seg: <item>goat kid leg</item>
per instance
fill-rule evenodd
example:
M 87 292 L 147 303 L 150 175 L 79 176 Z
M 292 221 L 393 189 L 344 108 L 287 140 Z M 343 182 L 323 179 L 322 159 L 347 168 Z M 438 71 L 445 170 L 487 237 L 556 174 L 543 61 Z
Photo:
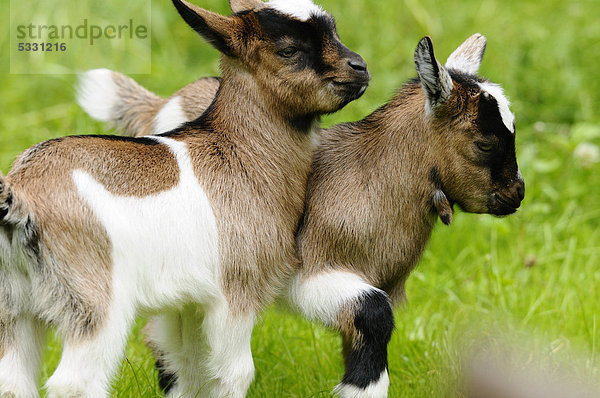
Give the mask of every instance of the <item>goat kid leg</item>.
M 148 344 L 156 355 L 159 374 L 159 382 L 166 395 L 173 398 L 205 396 L 214 397 L 243 397 L 253 377 L 254 368 L 250 350 L 250 339 L 255 316 L 234 316 L 229 313 L 226 301 L 214 308 L 211 307 L 206 315 L 200 306 L 188 305 L 180 312 L 159 315 L 152 318 L 144 330 L 147 335 Z
M 156 362 L 156 366 L 158 373 L 159 385 L 162 391 L 167 395 L 173 388 L 176 384 L 178 370 L 182 367 L 179 362 L 178 353 L 182 352 L 182 317 L 179 311 L 172 311 L 153 316 L 142 330 L 146 337 L 146 344 L 153 352 Z
M 38 388 L 39 371 L 43 346 L 45 342 L 46 330 L 45 326 L 31 316 L 25 315 L 12 319 L 0 319 L 0 326 L 0 375 L 0 397 L 27 397 L 39 397 Z
M 56 370 L 46 383 L 47 398 L 59 398 L 84 397 L 93 398 L 108 397 L 112 378 L 118 370 L 125 347 L 128 333 L 134 318 L 133 308 L 125 304 L 129 301 L 114 299 L 111 308 L 100 328 L 90 335 L 78 338 L 65 338 L 61 360 Z
M 245 397 L 250 384 L 254 377 L 254 367 L 251 350 L 251 335 L 257 317 L 253 312 L 239 313 L 233 313 L 227 301 L 223 298 L 207 308 L 202 325 L 202 329 L 209 353 L 206 359 L 206 370 L 211 379 L 207 386 L 208 390 L 207 396 L 214 398 L 226 397 L 233 398 L 240 398 Z
M 209 354 L 208 346 L 202 333 L 203 313 L 197 305 L 188 305 L 181 311 L 176 311 L 155 316 L 150 321 L 144 330 L 147 336 L 148 344 L 155 354 L 159 377 L 159 384 L 166 395 L 173 398 L 191 396 L 207 396 L 209 388 L 208 383 L 210 376 L 205 364 L 206 359 Z
M 393 313 L 387 293 L 368 284 L 358 275 L 344 271 L 324 271 L 318 274 L 305 277 L 301 275 L 297 276 L 290 290 L 290 300 L 307 319 L 316 320 L 339 331 L 344 341 L 344 352 L 346 369 L 342 382 L 335 388 L 334 393 L 342 398 L 378 398 L 387 397 L 389 382 L 387 367 L 387 345 L 394 327 Z

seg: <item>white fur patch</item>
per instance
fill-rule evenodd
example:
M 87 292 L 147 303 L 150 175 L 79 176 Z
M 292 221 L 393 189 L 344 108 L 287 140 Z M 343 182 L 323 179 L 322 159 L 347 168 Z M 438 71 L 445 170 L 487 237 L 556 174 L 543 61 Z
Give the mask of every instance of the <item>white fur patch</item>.
M 170 131 L 180 126 L 184 123 L 188 121 L 188 119 L 181 105 L 181 97 L 178 96 L 171 99 L 163 106 L 155 117 L 154 122 L 154 133 L 158 134 Z
M 510 110 L 510 103 L 508 99 L 505 95 L 502 88 L 498 85 L 493 83 L 479 83 L 480 88 L 496 99 L 501 117 L 504 124 L 509 131 L 514 134 L 515 132 L 515 128 L 514 124 L 515 120 L 514 114 Z
M 169 138 L 148 136 L 168 146 L 175 155 L 180 169 L 179 185 L 169 190 L 145 197 L 121 196 L 111 193 L 91 176 L 82 170 L 75 170 L 72 175 L 79 192 L 93 210 L 106 230 L 112 244 L 113 279 L 129 289 L 129 293 L 138 306 L 149 309 L 160 309 L 179 306 L 186 302 L 204 303 L 212 297 L 222 295 L 219 270 L 218 232 L 214 215 L 208 199 L 194 173 L 186 144 Z
M 339 271 L 333 271 L 312 276 L 307 279 L 303 279 L 301 275 L 296 276 L 291 285 L 289 292 L 290 300 L 308 319 L 320 321 L 326 325 L 335 325 L 337 321 L 337 317 L 341 308 L 352 300 L 357 298 L 366 292 L 370 291 L 379 290 L 367 283 L 357 275 L 349 272 Z
M 65 341 L 60 362 L 52 376 L 46 381 L 47 398 L 75 397 L 105 397 L 109 395 L 110 385 L 111 380 L 118 369 L 125 347 L 131 324 L 134 319 L 134 303 L 129 296 L 129 286 L 123 285 L 113 278 L 112 303 L 106 303 L 109 309 L 101 327 L 89 338 L 82 341 Z
M 478 33 L 473 35 L 463 42 L 448 58 L 445 65 L 446 68 L 455 70 L 464 73 L 474 75 L 478 72 L 485 49 L 486 43 L 485 37 Z
M 118 100 L 117 95 L 117 87 L 113 80 L 111 71 L 107 69 L 95 69 L 86 72 L 80 76 L 77 88 L 77 103 L 93 118 L 97 120 L 106 122 L 111 120 L 113 113 L 113 109 Z
M 45 329 L 30 317 L 23 317 L 16 320 L 13 326 L 9 324 L 2 325 L 3 329 L 12 328 L 12 330 L 3 330 L 2 332 L 14 333 L 14 340 L 10 341 L 10 345 L 6 350 L 3 357 L 0 360 L 0 396 L 5 397 L 39 397 L 38 390 L 38 379 L 40 371 L 40 365 L 42 350 L 42 346 L 45 342 Z
M 371 383 L 365 388 L 360 388 L 356 386 L 345 384 L 341 384 L 336 387 L 333 392 L 336 395 L 341 398 L 383 398 L 387 397 L 390 382 L 387 370 L 384 370 L 381 374 L 379 379 Z
M 161 360 L 162 364 L 169 371 L 177 374 L 177 379 L 167 397 L 174 398 L 205 396 L 218 397 L 244 397 L 253 377 L 254 369 L 251 353 L 250 340 L 255 319 L 254 315 L 244 317 L 232 316 L 225 298 L 215 300 L 206 311 L 195 305 L 188 305 L 182 311 L 163 314 L 153 317 L 148 332 L 153 345 L 157 346 L 163 353 Z
M 265 5 L 278 11 L 303 21 L 307 21 L 313 16 L 318 16 L 326 14 L 324 10 L 310 0 L 271 0 Z

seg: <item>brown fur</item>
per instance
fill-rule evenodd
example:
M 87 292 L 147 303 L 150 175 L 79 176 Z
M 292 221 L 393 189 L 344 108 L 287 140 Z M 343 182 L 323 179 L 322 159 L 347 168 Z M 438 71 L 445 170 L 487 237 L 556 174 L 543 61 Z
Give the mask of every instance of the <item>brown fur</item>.
M 154 128 L 156 117 L 166 103 L 175 98 L 181 98 L 181 107 L 187 118 L 187 121 L 191 121 L 199 117 L 207 109 L 214 99 L 220 85 L 221 79 L 216 77 L 201 78 L 180 89 L 168 98 L 161 98 L 146 89 L 130 78 L 116 71 L 112 71 L 113 79 L 118 87 L 118 95 L 119 100 L 114 111 L 127 116 L 121 120 L 128 120 L 128 123 L 120 123 L 120 119 L 116 118 L 110 122 L 125 136 L 138 137 L 165 132 L 156 132 Z M 147 93 L 151 96 L 160 100 L 147 101 Z
M 404 284 L 407 277 L 419 260 L 432 231 L 437 215 L 446 225 L 452 222 L 454 204 L 458 203 L 464 210 L 478 213 L 489 212 L 486 203 L 489 193 L 500 188 L 490 179 L 490 171 L 482 166 L 473 143 L 482 136 L 477 121 L 481 91 L 474 85 L 463 85 L 454 81 L 454 88 L 445 102 L 437 104 L 433 115 L 426 114 L 426 97 L 420 82 L 406 84 L 390 102 L 359 122 L 338 125 L 320 132 L 320 142 L 315 152 L 307 188 L 304 218 L 297 236 L 298 250 L 302 261 L 301 270 L 304 278 L 334 270 L 354 272 L 370 284 L 385 291 L 395 305 L 405 300 Z M 339 310 L 334 328 L 341 332 L 346 360 L 350 351 L 359 351 L 365 343 L 364 336 L 355 323 L 360 304 L 355 300 L 351 300 Z M 481 59 L 486 40 L 480 35 L 473 35 L 459 49 L 474 63 Z M 204 110 L 200 107 L 186 109 L 190 118 L 195 118 Z M 245 280 L 250 291 L 262 283 L 257 280 Z M 193 84 L 198 89 L 204 82 L 200 80 Z
M 317 115 L 337 110 L 352 98 L 329 83 L 332 78 L 364 80 L 364 75 L 358 76 L 343 61 L 351 52 L 338 42 L 330 42 L 323 46 L 330 61 L 335 63 L 324 76 L 309 68 L 298 71 L 296 66 L 278 56 L 270 39 L 263 34 L 255 13 L 224 17 L 185 2 L 212 30 L 227 37 L 228 51 L 237 55 L 222 58 L 223 81 L 211 110 L 205 118 L 170 136 L 186 143 L 199 182 L 206 192 L 217 221 L 222 267 L 222 283 L 232 311 L 239 313 L 258 310 L 273 297 L 298 266 L 295 250 L 294 235 L 302 212 L 306 182 L 310 166 L 312 143 L 311 134 Z M 67 336 L 87 334 L 101 323 L 111 297 L 111 243 L 101 223 L 79 194 L 72 180 L 73 170 L 85 171 L 114 195 L 143 197 L 167 190 L 177 185 L 179 172 L 174 156 L 167 147 L 148 138 L 133 140 L 87 136 L 56 139 L 37 145 L 19 157 L 6 179 L 7 184 L 25 205 L 36 229 L 40 271 L 32 275 L 36 299 L 36 315 L 63 328 Z M 125 110 L 125 129 L 149 129 L 149 116 L 163 100 L 145 91 L 140 102 L 150 97 L 151 103 L 146 107 L 132 106 L 140 115 Z M 118 87 L 131 87 L 132 81 L 115 74 Z M 183 89 L 179 94 L 189 103 L 199 96 Z M 309 124 L 300 127 L 293 122 L 296 117 L 307 119 Z M 130 104 L 141 104 L 136 98 Z
M 466 149 L 470 148 L 477 131 L 474 127 L 478 97 L 466 92 L 456 84 L 452 95 L 434 119 L 425 116 L 425 96 L 419 84 L 409 84 L 390 102 L 362 121 L 332 127 L 324 133 L 314 159 L 312 174 L 308 184 L 305 218 L 298 239 L 304 270 L 307 276 L 328 269 L 351 269 L 373 285 L 387 292 L 396 304 L 404 298 L 404 281 L 419 260 L 432 230 L 437 209 L 432 206 L 432 196 L 436 190 L 430 179 L 430 171 L 436 167 L 444 184 L 444 191 L 454 198 L 460 198 L 460 204 L 466 211 L 485 212 L 485 194 L 493 188 L 486 170 L 466 162 L 462 156 Z M 459 102 L 464 104 L 460 118 L 453 120 L 454 112 Z M 447 212 L 451 210 L 446 202 L 443 207 Z
M 404 280 L 419 259 L 432 230 L 435 213 L 452 221 L 452 207 L 448 199 L 435 201 L 436 187 L 431 183 L 429 174 L 432 167 L 437 167 L 445 184 L 444 188 L 451 197 L 461 198 L 461 205 L 471 212 L 485 212 L 483 196 L 465 196 L 465 192 L 484 193 L 491 189 L 489 178 L 484 171 L 450 155 L 469 147 L 477 131 L 473 128 L 477 115 L 478 92 L 471 92 L 456 83 L 454 93 L 438 112 L 440 116 L 428 123 L 424 109 L 425 97 L 418 83 L 405 86 L 391 102 L 360 122 L 335 126 L 320 133 L 321 141 L 313 160 L 313 170 L 308 187 L 305 222 L 302 233 L 298 239 L 306 276 L 328 269 L 352 269 L 370 283 L 386 291 L 395 303 L 404 299 Z M 200 107 L 185 110 L 195 117 L 203 111 Z M 452 120 L 457 110 L 461 112 L 461 118 Z M 200 87 L 205 83 L 200 79 L 193 86 Z M 463 130 L 467 134 L 459 134 L 454 132 Z
M 298 239 L 306 276 L 328 269 L 352 269 L 373 285 L 386 291 L 395 303 L 404 300 L 404 281 L 413 267 L 418 262 L 431 233 L 436 213 L 443 219 L 452 220 L 452 207 L 447 198 L 435 198 L 436 188 L 431 182 L 429 174 L 432 167 L 437 167 L 445 184 L 444 188 L 451 197 L 461 198 L 461 205 L 468 211 L 485 212 L 483 195 L 492 188 L 485 170 L 473 166 L 451 154 L 469 148 L 476 133 L 475 125 L 479 92 L 471 92 L 456 83 L 453 94 L 438 112 L 439 117 L 429 122 L 424 110 L 425 96 L 419 84 L 408 84 L 387 104 L 362 121 L 335 126 L 320 133 L 321 142 L 313 158 L 313 170 L 308 186 L 305 223 Z M 184 108 L 193 119 L 203 112 L 202 106 Z M 201 79 L 189 86 L 190 90 L 207 86 L 208 80 Z M 474 192 L 473 196 L 465 196 L 464 192 Z M 458 111 L 461 115 L 460 119 L 453 118 Z M 454 132 L 463 130 L 467 134 L 459 134 Z
M 418 84 L 404 89 L 400 95 L 362 122 L 335 126 L 321 136 L 321 142 L 313 163 L 313 172 L 308 186 L 305 221 L 298 239 L 304 272 L 307 276 L 328 269 L 351 269 L 371 284 L 386 291 L 395 302 L 404 298 L 403 283 L 411 268 L 416 264 L 430 235 L 434 220 L 431 215 L 423 219 L 422 214 L 430 214 L 431 205 L 427 163 L 436 161 L 435 148 L 422 145 L 424 135 L 433 133 L 422 122 L 424 114 L 424 96 Z M 400 132 L 397 126 L 405 126 Z M 404 95 L 412 97 L 409 101 Z
M 363 343 L 363 337 L 361 332 L 356 329 L 355 322 L 356 313 L 359 309 L 359 305 L 356 301 L 352 301 L 345 304 L 339 312 L 337 316 L 337 323 L 335 327 L 342 337 L 343 351 L 344 357 L 346 357 L 350 351 L 358 349 Z
M 141 136 L 155 133 L 153 127 L 153 121 L 155 113 L 167 102 L 161 98 L 137 84 L 134 80 L 126 76 L 116 72 L 112 72 L 112 78 L 115 85 L 119 103 L 113 107 L 112 126 L 116 128 L 125 135 L 136 136 Z M 131 111 L 136 108 L 135 112 Z
M 230 93 L 214 101 L 219 113 L 211 119 L 216 126 L 226 126 L 234 132 L 235 144 L 230 136 L 218 133 L 191 137 L 187 128 L 175 137 L 188 143 L 199 179 L 205 182 L 206 189 L 217 196 L 225 185 L 235 194 L 224 196 L 213 206 L 221 235 L 228 238 L 221 240 L 221 252 L 226 264 L 231 264 L 224 272 L 224 284 L 233 308 L 242 311 L 249 305 L 257 305 L 262 297 L 274 297 L 285 281 L 298 268 L 293 237 L 303 207 L 305 186 L 310 166 L 311 151 L 309 135 L 299 136 L 278 118 L 288 119 L 294 116 L 284 110 L 293 109 L 300 114 L 312 112 L 309 107 L 332 107 L 332 92 L 316 90 L 301 98 L 294 93 L 305 91 L 304 87 L 318 84 L 324 76 L 317 76 L 309 68 L 303 72 L 281 70 L 281 61 L 270 52 L 264 51 L 262 57 L 255 56 L 248 61 L 259 77 L 257 86 L 251 79 L 238 78 L 232 79 L 228 66 L 224 66 L 225 83 L 231 85 L 221 92 Z M 200 79 L 170 97 L 182 96 L 182 106 L 189 119 L 194 119 L 203 113 L 209 103 L 209 93 L 219 86 L 218 79 Z M 344 81 L 354 78 L 350 70 L 343 72 L 343 59 L 332 48 L 332 42 L 324 46 L 324 60 L 334 68 L 323 78 Z M 240 115 L 239 119 L 232 118 L 236 109 L 244 109 L 248 103 L 259 103 L 264 99 L 270 102 L 264 108 L 276 110 L 274 115 L 259 109 L 254 113 Z M 253 27 L 247 29 L 260 32 L 259 20 L 249 19 Z M 243 213 L 251 222 L 241 223 L 234 218 Z M 211 176 L 215 170 L 228 170 L 226 176 Z M 246 178 L 243 183 L 229 176 L 242 173 Z M 280 136 L 291 138 L 285 146 L 278 142 Z M 266 45 L 268 50 L 272 50 L 270 41 L 264 41 L 255 45 Z M 285 171 L 281 166 L 287 163 L 291 166 Z M 257 55 L 259 48 L 247 52 Z M 260 127 L 247 129 L 249 123 Z M 154 119 L 158 110 L 148 117 Z M 259 253 L 272 253 L 265 257 Z M 245 98 L 239 93 L 250 94 Z M 212 153 L 216 158 L 206 157 Z M 244 150 L 236 150 L 242 145 Z
M 7 179 L 16 196 L 23 200 L 36 226 L 39 235 L 41 279 L 34 281 L 39 299 L 39 316 L 50 322 L 69 326 L 69 335 L 93 331 L 101 322 L 111 295 L 111 244 L 101 224 L 87 204 L 78 194 L 71 177 L 72 170 L 78 169 L 88 173 L 115 195 L 142 197 L 172 188 L 178 181 L 178 166 L 170 150 L 162 145 L 144 145 L 134 142 L 91 137 L 66 137 L 41 143 L 27 151 L 17 159 Z M 75 317 L 66 322 L 59 318 L 65 314 Z M 65 306 L 78 309 L 71 313 L 62 310 Z
M 229 117 L 235 109 L 258 100 L 254 90 L 249 87 L 242 88 L 237 85 L 251 85 L 250 80 L 236 81 L 225 79 L 221 91 L 222 95 L 216 99 L 210 124 L 231 132 L 227 135 L 217 131 L 202 135 L 190 135 L 187 130 L 173 137 L 187 143 L 194 163 L 195 172 L 203 183 L 210 198 L 214 198 L 213 207 L 220 235 L 220 253 L 224 264 L 223 283 L 233 310 L 242 311 L 249 309 L 257 310 L 256 305 L 262 302 L 264 297 L 273 297 L 288 277 L 296 268 L 294 234 L 303 207 L 305 186 L 310 166 L 311 152 L 310 135 L 298 135 L 278 119 L 257 110 L 253 115 L 240 115 L 240 120 Z M 223 194 L 223 187 L 227 187 L 227 195 Z
M 213 101 L 220 85 L 220 78 L 211 77 L 200 79 L 184 87 L 168 98 L 170 100 L 176 97 L 181 97 L 181 106 L 186 115 L 189 120 L 194 120 L 204 112 Z M 141 132 L 136 132 L 132 129 L 131 131 L 134 131 L 136 136 L 146 135 Z M 154 115 L 149 116 L 153 118 L 160 109 L 160 107 L 154 110 Z
M 236 30 L 254 33 L 244 50 L 247 73 L 239 73 L 238 60 L 222 59 L 223 80 L 209 116 L 203 116 L 209 134 L 193 135 L 193 127 L 186 127 L 172 137 L 188 144 L 198 178 L 203 181 L 210 198 L 216 198 L 212 204 L 221 238 L 220 251 L 224 263 L 223 284 L 232 309 L 236 311 L 257 310 L 277 294 L 289 276 L 298 269 L 294 236 L 303 208 L 306 183 L 310 167 L 311 153 L 311 136 L 305 133 L 300 134 L 292 120 L 299 118 L 314 120 L 315 109 L 325 112 L 333 111 L 343 105 L 339 90 L 327 83 L 332 79 L 353 80 L 356 74 L 336 47 L 339 43 L 328 42 L 323 45 L 323 57 L 331 68 L 323 76 L 308 68 L 298 71 L 296 67 L 287 64 L 277 55 L 272 41 L 263 35 L 258 18 L 252 12 L 243 19 L 234 15 L 229 23 Z M 248 104 L 258 104 L 255 108 L 248 109 Z M 223 187 L 227 187 L 228 195 L 223 195 Z

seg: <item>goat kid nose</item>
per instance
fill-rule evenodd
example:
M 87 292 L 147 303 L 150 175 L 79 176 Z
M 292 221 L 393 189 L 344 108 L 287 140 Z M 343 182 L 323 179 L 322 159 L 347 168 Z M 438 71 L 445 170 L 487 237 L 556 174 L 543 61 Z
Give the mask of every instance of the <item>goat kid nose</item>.
M 356 73 L 357 78 L 365 81 L 365 83 L 369 81 L 371 76 L 368 70 L 366 61 L 358 54 L 350 50 L 346 47 L 342 45 L 340 49 L 339 55 L 341 60 L 345 60 L 346 65 L 350 67 L 353 72 Z
M 349 59 L 348 61 L 348 65 L 355 70 L 361 72 L 366 72 L 367 70 L 367 65 L 365 61 L 361 57 L 357 55 L 358 56 Z

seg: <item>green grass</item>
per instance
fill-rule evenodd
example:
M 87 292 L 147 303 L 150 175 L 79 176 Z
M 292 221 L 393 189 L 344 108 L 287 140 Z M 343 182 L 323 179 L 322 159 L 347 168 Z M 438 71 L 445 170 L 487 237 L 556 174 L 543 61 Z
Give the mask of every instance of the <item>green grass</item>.
M 396 329 L 389 348 L 392 397 L 450 397 L 461 372 L 463 354 L 482 341 L 494 348 L 517 341 L 524 358 L 532 357 L 526 365 L 562 363 L 584 380 L 600 379 L 600 165 L 587 166 L 572 156 L 577 145 L 584 141 L 600 146 L 600 23 L 600 2 L 593 0 L 566 1 L 509 0 L 451 1 L 417 0 L 321 0 L 321 4 L 336 16 L 342 41 L 365 58 L 373 75 L 372 85 L 362 98 L 324 120 L 324 125 L 361 118 L 386 101 L 403 81 L 415 75 L 412 57 L 416 44 L 425 33 L 432 36 L 438 59 L 442 60 L 471 33 L 480 32 L 488 37 L 488 48 L 480 73 L 504 86 L 517 117 L 517 147 L 519 162 L 527 187 L 526 199 L 517 215 L 501 219 L 458 213 L 451 228 L 438 225 L 422 261 L 407 283 L 408 305 L 396 310 Z M 262 315 L 252 338 L 256 375 L 249 397 L 325 397 L 344 372 L 337 335 L 291 314 L 273 308 Z M 9 75 L 8 23 L 0 40 L 0 167 L 5 173 L 16 155 L 36 142 L 65 134 L 104 132 L 104 127 L 88 118 L 73 102 L 74 75 Z M 166 0 L 152 3 L 152 74 L 133 77 L 158 94 L 167 95 L 200 76 L 218 74 L 218 54 L 186 27 Z M 116 396 L 159 396 L 153 360 L 141 341 L 141 320 L 132 334 L 118 379 L 114 384 Z M 50 336 L 41 383 L 53 372 L 60 355 L 60 344 Z M 227 12 L 226 0 L 197 0 L 198 4 L 219 12 Z M 8 2 L 0 3 L 0 18 L 8 21 Z M 134 57 L 123 62 L 138 62 Z

